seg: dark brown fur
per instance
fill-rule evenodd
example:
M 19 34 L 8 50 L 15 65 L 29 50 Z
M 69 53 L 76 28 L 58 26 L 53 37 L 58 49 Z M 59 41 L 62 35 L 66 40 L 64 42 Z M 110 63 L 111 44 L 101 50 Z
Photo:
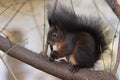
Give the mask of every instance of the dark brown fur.
M 102 51 L 103 52 L 107 49 L 108 43 L 109 45 L 110 40 L 107 42 L 104 35 L 105 34 L 105 35 L 109 33 L 109 31 L 105 31 L 105 27 L 103 32 L 102 27 L 98 20 L 93 18 L 89 18 L 82 16 L 78 16 L 68 9 L 62 7 L 54 13 L 50 12 L 48 12 L 48 20 L 50 27 L 48 34 L 48 39 L 47 37 L 48 42 L 50 45 L 54 45 L 56 44 L 60 46 L 58 49 L 51 52 L 51 57 L 55 59 L 57 59 L 63 57 L 67 57 L 68 62 L 71 62 L 74 66 L 75 64 L 75 68 L 70 69 L 70 71 L 74 72 L 79 70 L 79 68 L 89 68 L 93 67 L 96 61 L 99 60 L 99 59 L 101 55 L 101 51 Z M 73 59 L 73 63 L 69 60 Z M 100 46 L 101 48 L 101 49 L 100 51 Z M 103 33 L 104 31 L 104 34 Z

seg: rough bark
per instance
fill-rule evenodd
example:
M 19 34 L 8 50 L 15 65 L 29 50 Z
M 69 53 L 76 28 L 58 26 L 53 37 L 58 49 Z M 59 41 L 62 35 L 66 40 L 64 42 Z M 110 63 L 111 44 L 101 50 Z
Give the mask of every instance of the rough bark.
M 112 75 L 112 74 L 102 71 L 97 71 L 86 69 L 80 69 L 80 71 L 79 72 L 74 74 L 69 71 L 69 70 L 72 66 L 70 64 L 62 63 L 56 61 L 54 62 L 50 62 L 48 58 L 49 57 L 44 57 L 39 54 L 38 54 L 27 49 L 23 47 L 18 45 L 19 44 L 16 44 L 1 36 L 0 37 L 0 49 L 5 52 L 9 55 L 21 61 L 25 62 L 25 63 L 34 67 L 45 72 L 57 77 L 65 80 L 115 80 L 115 76 Z

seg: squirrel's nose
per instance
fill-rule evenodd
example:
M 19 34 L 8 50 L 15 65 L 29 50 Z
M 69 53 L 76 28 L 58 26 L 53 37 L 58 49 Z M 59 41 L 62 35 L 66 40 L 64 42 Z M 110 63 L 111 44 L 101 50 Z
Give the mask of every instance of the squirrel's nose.
M 51 41 L 47 41 L 47 44 L 51 45 L 49 44 L 53 43 Z

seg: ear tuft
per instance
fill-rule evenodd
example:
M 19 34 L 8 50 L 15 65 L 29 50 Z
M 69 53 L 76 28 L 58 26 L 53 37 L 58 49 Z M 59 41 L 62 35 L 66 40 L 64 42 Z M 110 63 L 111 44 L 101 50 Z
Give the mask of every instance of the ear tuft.
M 58 31 L 60 31 L 60 27 L 61 26 L 57 25 L 53 27 Z

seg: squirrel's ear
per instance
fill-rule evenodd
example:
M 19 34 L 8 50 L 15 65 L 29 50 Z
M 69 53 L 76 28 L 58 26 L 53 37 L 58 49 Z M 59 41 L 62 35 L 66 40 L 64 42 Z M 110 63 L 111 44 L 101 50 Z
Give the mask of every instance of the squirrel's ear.
M 55 26 L 54 26 L 57 31 L 62 31 L 60 29 L 62 28 L 58 25 L 57 25 Z

